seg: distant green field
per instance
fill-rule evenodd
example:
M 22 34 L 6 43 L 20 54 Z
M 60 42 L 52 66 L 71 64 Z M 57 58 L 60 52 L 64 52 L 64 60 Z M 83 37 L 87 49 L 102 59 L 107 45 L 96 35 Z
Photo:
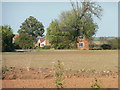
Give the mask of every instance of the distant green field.
M 104 37 L 108 40 L 112 40 L 118 37 Z M 100 37 L 94 37 L 94 39 L 92 40 L 96 41 L 100 41 Z
M 3 66 L 8 66 L 25 67 L 37 67 L 35 68 L 43 67 L 52 68 L 54 63 L 58 60 L 64 62 L 64 68 L 66 69 L 70 69 L 70 68 L 74 70 L 85 69 L 90 70 L 88 69 L 105 70 L 117 71 L 118 69 L 118 51 L 116 50 L 92 50 L 94 51 L 90 50 L 52 50 L 49 51 L 32 52 L 25 52 L 27 53 L 21 52 L 4 52 L 2 58 L 3 56 Z

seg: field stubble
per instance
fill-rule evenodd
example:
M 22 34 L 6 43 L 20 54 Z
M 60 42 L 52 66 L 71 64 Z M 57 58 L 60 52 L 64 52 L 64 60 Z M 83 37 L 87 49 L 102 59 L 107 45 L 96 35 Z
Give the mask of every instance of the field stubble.
M 67 50 L 63 50 L 59 51 L 55 50 L 56 51 L 47 51 L 35 52 L 19 53 L 13 52 L 15 53 L 3 53 L 2 60 L 2 66 L 5 67 L 5 66 L 12 71 L 9 71 L 4 74 L 5 76 L 3 82 L 2 80 L 2 84 L 3 88 L 53 88 L 55 87 L 54 83 L 55 77 L 54 79 L 54 75 L 51 71 L 54 65 L 57 61 L 58 60 L 62 61 L 64 63 L 65 75 L 68 77 L 65 77 L 65 82 L 64 87 L 67 88 L 90 88 L 91 86 L 91 82 L 95 81 L 94 80 L 94 78 L 96 78 L 101 81 L 102 85 L 102 88 L 118 88 L 118 51 L 114 50 L 109 50 L 101 51 L 103 50 L 97 51 L 93 51 L 81 50 L 83 51 L 75 50 L 70 50 L 72 51 Z M 51 74 L 49 73 L 50 71 L 51 73 Z

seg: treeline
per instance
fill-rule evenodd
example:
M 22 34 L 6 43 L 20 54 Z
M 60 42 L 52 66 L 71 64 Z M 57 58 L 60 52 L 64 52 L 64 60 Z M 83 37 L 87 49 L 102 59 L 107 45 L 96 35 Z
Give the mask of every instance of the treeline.
M 10 26 L 6 25 L 4 26 L 0 26 L 1 38 L 0 36 L 1 45 L 0 45 L 2 50 L 0 51 L 4 51 L 2 52 L 6 51 L 10 52 L 8 51 L 14 51 L 14 46 L 12 42 L 12 39 L 14 35 L 12 31 L 12 28 Z
M 34 48 L 34 38 L 31 37 L 27 35 L 23 34 L 22 37 L 16 39 L 14 44 L 13 42 L 12 44 L 12 40 L 14 35 L 12 31 L 12 28 L 10 26 L 6 25 L 4 26 L 0 26 L 0 45 L 1 49 L 0 47 L 1 51 L 5 52 L 3 51 L 9 51 L 7 52 L 12 51 L 13 51 L 15 50 L 13 49 L 20 48 L 23 46 L 24 49 L 27 49 Z M 96 39 L 94 37 L 93 41 L 99 41 L 104 44 L 100 45 L 97 45 L 99 46 L 93 44 L 89 44 L 94 46 L 91 47 L 90 45 L 90 49 L 93 49 L 93 47 L 100 47 L 97 49 L 120 49 L 120 44 L 119 46 L 120 40 L 120 38 L 116 37 L 112 38 L 108 37 L 100 37 Z M 64 43 L 66 42 L 70 42 L 68 41 L 64 41 L 65 42 L 60 44 L 62 45 L 64 47 L 68 47 L 69 45 L 68 46 L 64 46 L 63 45 L 68 45 Z M 65 40 L 67 39 L 62 36 L 62 38 L 60 39 L 62 42 L 64 38 Z M 57 39 L 52 45 L 55 45 L 53 44 L 57 45 L 56 43 Z M 75 48 L 74 44 L 73 46 L 70 47 L 74 48 L 73 47 Z M 25 43 L 28 45 L 24 45 L 24 41 Z M 19 44 L 21 43 L 21 45 L 17 45 Z M 57 47 L 60 48 L 61 46 Z M 59 43 L 58 45 L 60 45 Z M 76 46 L 76 43 L 75 44 Z
M 99 5 L 95 3 L 89 1 L 87 2 L 71 2 L 72 10 L 62 12 L 59 17 L 59 18 L 52 21 L 47 29 L 47 33 L 46 36 L 50 43 L 52 48 L 59 49 L 73 49 L 77 48 L 78 38 L 80 36 L 88 38 L 90 42 L 92 39 L 93 35 L 95 35 L 98 29 L 98 25 L 97 24 L 94 20 L 93 18 L 96 17 L 100 19 L 101 19 L 102 14 L 102 7 Z M 14 51 L 15 48 L 27 49 L 31 49 L 35 48 L 35 45 L 37 36 L 41 36 L 42 37 L 45 30 L 43 25 L 42 22 L 38 21 L 35 17 L 31 16 L 30 16 L 22 23 L 19 30 L 18 31 L 19 36 L 15 41 L 13 45 L 12 40 L 12 39 L 14 35 L 10 26 L 0 26 L 0 30 L 2 33 L 2 51 Z M 113 39 L 115 40 L 108 41 L 111 46 L 112 49 L 117 49 L 118 43 L 117 44 L 117 39 Z
M 44 31 L 44 27 L 42 23 L 40 22 L 35 18 L 31 16 L 25 20 L 20 27 L 19 31 L 18 29 L 19 36 L 20 37 L 16 38 L 15 42 L 13 44 L 13 39 L 14 35 L 11 27 L 7 25 L 3 26 L 0 26 L 1 36 L 2 45 L 2 49 L 3 53 L 5 51 L 9 52 L 10 51 L 14 51 L 14 49 L 19 49 L 17 48 L 22 49 L 33 49 L 35 45 L 35 43 L 37 36 L 43 36 Z
M 120 41 L 120 37 L 96 37 L 91 41 L 98 41 L 103 44 L 99 44 L 97 45 L 93 43 L 90 44 L 90 49 L 95 49 L 93 48 L 98 49 L 120 49 L 120 44 L 119 46 Z
M 97 22 L 96 24 L 93 19 L 93 15 L 99 18 L 101 18 L 101 14 L 102 10 L 101 6 L 100 6 L 95 3 L 89 2 L 89 1 L 87 2 L 80 2 L 82 3 L 77 2 L 75 3 L 71 2 L 71 5 L 73 9 L 69 11 L 62 12 L 59 19 L 56 19 L 51 22 L 49 27 L 47 29 L 47 38 L 51 44 L 51 47 L 57 49 L 65 49 L 76 48 L 76 45 L 78 36 L 84 36 L 88 38 L 91 38 L 96 32 L 98 28 Z M 15 41 L 15 45 L 23 49 L 30 49 L 34 48 L 34 46 L 37 36 L 43 36 L 44 31 L 44 27 L 42 23 L 37 20 L 37 19 L 32 16 L 31 16 L 25 20 L 20 27 L 20 28 L 18 31 L 20 37 L 18 37 Z M 3 28 L 2 32 L 6 35 L 2 35 L 3 37 L 3 51 L 12 51 L 13 49 L 12 39 L 13 35 L 12 31 L 10 27 L 3 26 Z M 7 31 L 8 32 L 11 32 L 8 34 Z M 7 32 L 4 31 L 5 29 Z

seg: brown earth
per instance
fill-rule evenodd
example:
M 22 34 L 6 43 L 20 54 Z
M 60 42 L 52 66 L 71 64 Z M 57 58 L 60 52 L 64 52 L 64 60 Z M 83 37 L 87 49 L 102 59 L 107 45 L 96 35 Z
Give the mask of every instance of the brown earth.
M 33 80 L 3 80 L 2 83 L 2 88 L 54 88 L 55 86 L 54 82 L 54 78 L 49 78 L 49 79 Z M 70 78 L 66 78 L 64 84 L 64 88 L 90 88 L 91 86 L 91 82 L 94 81 L 94 78 L 77 78 L 74 77 Z M 97 78 L 101 81 L 102 85 L 100 85 L 104 88 L 118 88 L 118 78 L 108 77 L 106 78 Z
M 117 88 L 118 86 L 118 51 L 116 50 L 102 50 L 98 51 L 92 50 L 94 51 L 81 50 L 83 51 L 76 50 L 70 51 L 64 50 L 62 51 L 42 51 L 38 52 L 22 53 L 3 53 L 2 59 L 2 67 L 3 65 L 2 72 L 3 75 L 2 80 L 2 87 L 5 88 L 54 88 L 55 86 L 55 81 L 54 70 L 52 69 L 56 61 L 59 60 L 63 62 L 64 62 L 64 84 L 63 84 L 65 88 L 89 88 L 92 86 L 90 85 L 95 83 L 95 77 L 100 82 L 99 85 L 101 85 L 102 88 Z
M 36 68 L 30 68 L 29 71 L 27 69 L 23 68 L 9 67 L 5 67 L 7 68 L 6 72 L 3 72 L 2 88 L 54 88 L 55 86 L 55 77 L 53 72 L 52 69 L 46 68 L 34 69 Z M 91 85 L 94 84 L 95 84 L 95 78 L 97 78 L 98 82 L 99 85 L 103 88 L 117 88 L 118 86 L 118 76 L 116 72 L 108 71 L 101 71 L 90 70 L 92 71 L 83 70 L 77 71 L 69 70 L 64 72 L 64 78 L 63 87 L 66 88 L 91 88 Z M 5 69 L 4 67 L 3 70 Z

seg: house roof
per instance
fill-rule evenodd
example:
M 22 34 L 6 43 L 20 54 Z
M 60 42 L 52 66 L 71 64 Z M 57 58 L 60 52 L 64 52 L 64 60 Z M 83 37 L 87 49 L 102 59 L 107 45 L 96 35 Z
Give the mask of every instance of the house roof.
M 41 43 L 45 41 L 47 39 L 45 38 L 40 38 L 40 41 Z
M 45 38 L 45 36 L 37 36 L 37 38 L 35 39 Z
M 16 38 L 20 36 L 16 34 L 16 36 L 15 34 L 13 38 Z

